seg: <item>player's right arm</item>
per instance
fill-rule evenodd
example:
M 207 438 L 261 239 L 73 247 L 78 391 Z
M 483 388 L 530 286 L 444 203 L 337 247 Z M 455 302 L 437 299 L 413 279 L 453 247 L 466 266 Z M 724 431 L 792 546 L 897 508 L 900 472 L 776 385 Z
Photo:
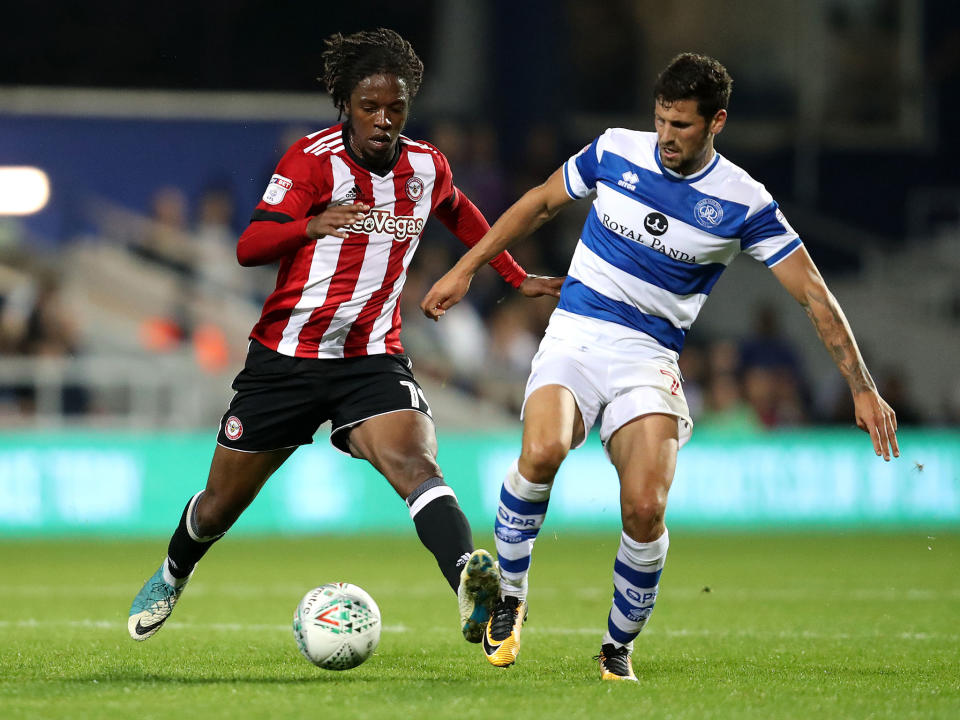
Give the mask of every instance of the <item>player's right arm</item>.
M 370 209 L 366 204 L 329 205 L 331 184 L 320 160 L 312 154 L 304 153 L 305 138 L 291 147 L 281 160 L 251 218 L 251 222 L 238 240 L 237 251 L 238 262 L 245 267 L 269 264 L 299 250 L 305 245 L 323 236 L 347 237 L 346 227 L 360 219 Z M 315 214 L 318 207 L 324 208 L 319 214 Z
M 477 270 L 505 250 L 516 241 L 529 235 L 557 214 L 562 207 L 574 200 L 565 189 L 562 168 L 552 174 L 546 182 L 528 191 L 499 218 L 490 229 L 428 292 L 421 303 L 421 308 L 427 317 L 437 320 L 466 294 L 472 279 Z
M 307 243 L 324 236 L 347 237 L 348 233 L 345 228 L 363 217 L 370 208 L 364 204 L 329 206 L 318 215 L 301 219 L 297 221 L 290 219 L 254 220 L 238 239 L 237 256 L 240 265 L 246 267 L 268 264 L 298 250 Z

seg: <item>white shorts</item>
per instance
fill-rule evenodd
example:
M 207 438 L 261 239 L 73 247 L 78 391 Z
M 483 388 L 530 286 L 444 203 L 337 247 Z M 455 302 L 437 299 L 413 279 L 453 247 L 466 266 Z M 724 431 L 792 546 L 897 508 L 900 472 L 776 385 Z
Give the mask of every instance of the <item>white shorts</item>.
M 600 434 L 604 447 L 618 429 L 638 417 L 649 414 L 663 414 L 677 416 L 679 446 L 683 446 L 690 438 L 693 425 L 681 384 L 677 364 L 662 360 L 638 359 L 635 355 L 580 345 L 547 334 L 532 362 L 531 373 L 526 386 L 524 404 L 535 390 L 548 385 L 561 385 L 572 393 L 583 418 L 586 434 L 593 426 L 597 417 L 601 417 Z

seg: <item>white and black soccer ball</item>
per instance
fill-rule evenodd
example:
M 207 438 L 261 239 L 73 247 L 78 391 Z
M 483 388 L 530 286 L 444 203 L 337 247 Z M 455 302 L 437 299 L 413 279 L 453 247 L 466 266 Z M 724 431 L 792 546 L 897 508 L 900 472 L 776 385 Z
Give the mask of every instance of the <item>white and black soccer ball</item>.
M 332 670 L 345 670 L 358 666 L 371 656 L 379 643 L 381 628 L 381 616 L 379 608 L 371 596 L 361 588 L 350 583 L 337 582 L 324 585 L 309 591 L 298 604 L 293 620 L 293 633 L 301 653 L 312 663 L 322 668 Z

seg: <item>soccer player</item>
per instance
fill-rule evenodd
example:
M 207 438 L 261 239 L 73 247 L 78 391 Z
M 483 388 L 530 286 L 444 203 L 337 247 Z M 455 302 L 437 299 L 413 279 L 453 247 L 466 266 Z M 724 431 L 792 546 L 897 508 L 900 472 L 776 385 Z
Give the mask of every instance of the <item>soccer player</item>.
M 344 36 L 337 33 L 326 40 L 323 79 L 344 122 L 304 137 L 285 152 L 238 244 L 237 257 L 244 267 L 280 261 L 277 284 L 252 331 L 246 365 L 232 384 L 236 394 L 222 420 L 205 489 L 190 498 L 169 544 L 168 556 L 132 602 L 127 629 L 136 641 L 152 637 L 168 618 L 202 556 L 230 528 L 270 476 L 300 445 L 309 444 L 320 424 L 331 420 L 331 441 L 336 449 L 371 463 L 405 501 L 418 534 L 459 599 L 462 633 L 471 642 L 478 642 L 498 594 L 498 571 L 490 553 L 474 549 L 470 527 L 437 463 L 437 443 L 430 409 L 400 342 L 399 300 L 409 265 L 428 217 L 435 214 L 462 242 L 472 246 L 490 228 L 477 208 L 454 186 L 448 160 L 433 146 L 401 136 L 424 66 L 409 43 L 392 30 L 381 29 Z M 562 279 L 528 275 L 504 252 L 490 264 L 525 296 L 558 295 Z
M 768 266 L 785 289 L 801 304 L 850 387 L 858 426 L 870 434 L 876 454 L 899 456 L 894 412 L 878 393 L 842 311 L 798 237 L 764 187 L 714 149 L 714 138 L 725 126 L 732 79 L 717 60 L 692 53 L 677 56 L 657 78 L 653 92 L 655 133 L 610 128 L 505 212 L 486 235 L 426 294 L 420 308 L 435 320 L 462 298 L 481 264 L 542 225 L 567 204 L 589 195 L 594 197 L 555 310 L 532 366 L 525 394 L 521 455 L 503 482 L 495 526 L 502 592 L 482 640 L 490 663 L 503 668 L 515 662 L 526 612 L 527 578 L 533 544 L 544 519 L 554 478 L 569 449 L 578 447 L 599 417 L 601 441 L 619 476 L 622 532 L 613 568 L 614 594 L 598 658 L 602 679 L 636 681 L 630 657 L 634 641 L 653 611 L 669 542 L 664 515 L 678 450 L 690 437 L 692 426 L 676 362 L 686 334 L 722 271 L 741 251 Z

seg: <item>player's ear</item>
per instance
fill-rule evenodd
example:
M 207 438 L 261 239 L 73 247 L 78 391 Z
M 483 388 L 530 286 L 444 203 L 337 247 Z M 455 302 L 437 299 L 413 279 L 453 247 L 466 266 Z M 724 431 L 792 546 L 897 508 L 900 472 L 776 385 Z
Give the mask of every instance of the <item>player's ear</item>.
M 715 135 L 719 133 L 724 128 L 727 117 L 727 111 L 724 109 L 719 109 L 710 122 L 710 132 Z

